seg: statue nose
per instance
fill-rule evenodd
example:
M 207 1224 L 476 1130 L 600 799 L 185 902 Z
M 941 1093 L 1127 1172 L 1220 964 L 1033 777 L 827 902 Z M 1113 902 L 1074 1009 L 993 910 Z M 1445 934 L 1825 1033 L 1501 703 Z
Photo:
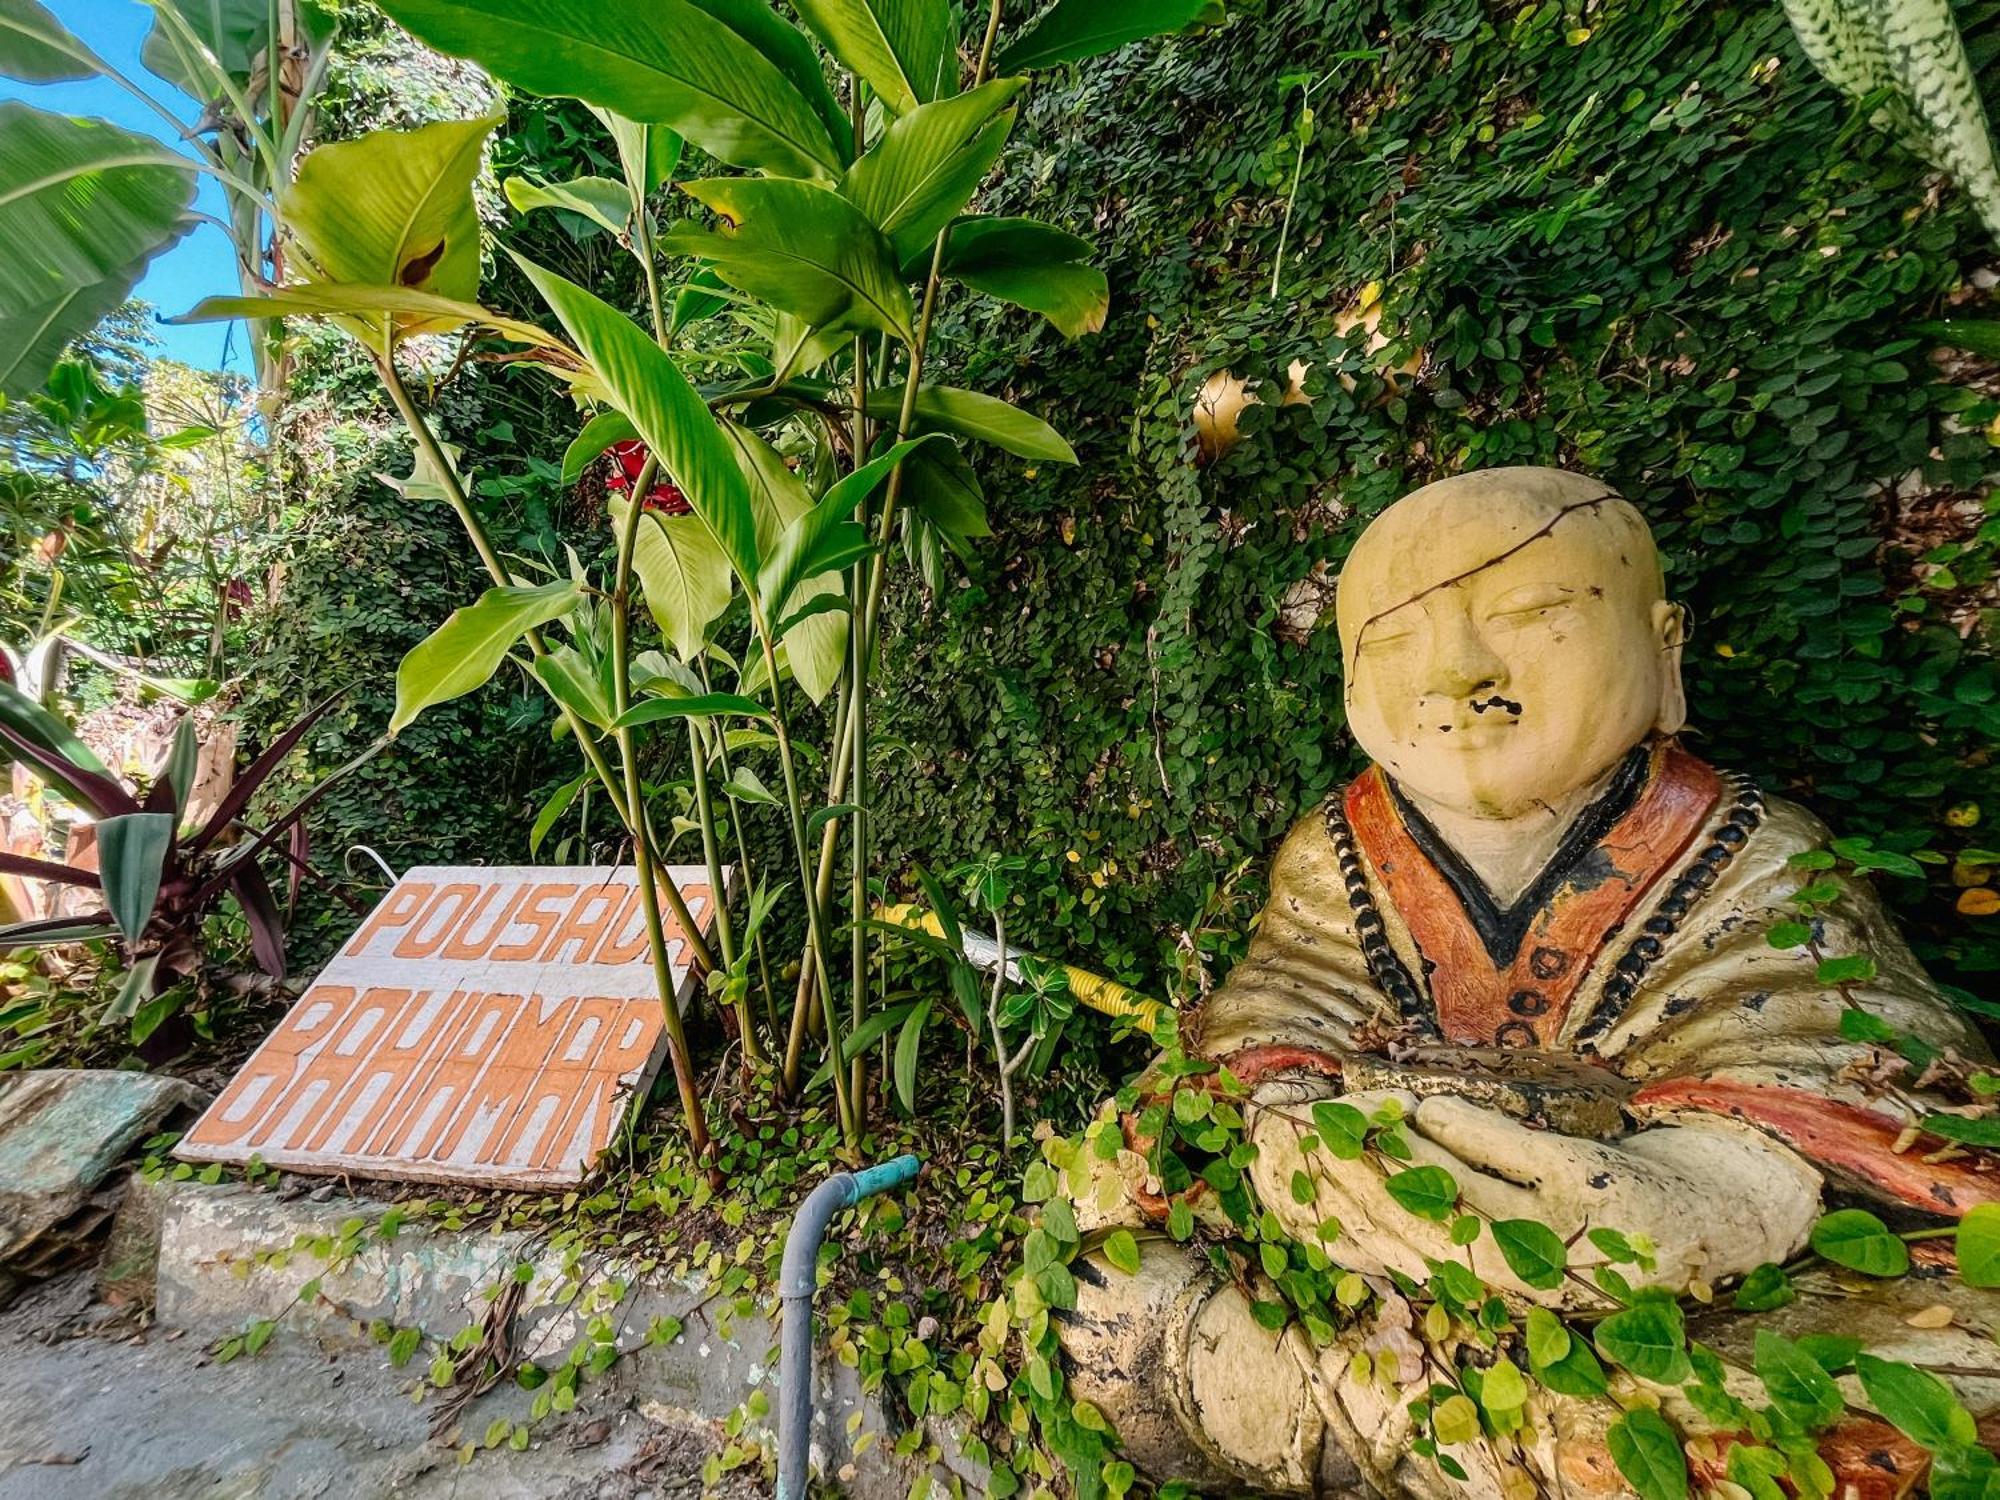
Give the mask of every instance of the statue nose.
M 1485 691 L 1497 691 L 1505 687 L 1508 677 L 1506 662 L 1492 651 L 1470 620 L 1461 616 L 1445 623 L 1436 638 L 1436 647 L 1424 687 L 1432 695 L 1463 699 Z

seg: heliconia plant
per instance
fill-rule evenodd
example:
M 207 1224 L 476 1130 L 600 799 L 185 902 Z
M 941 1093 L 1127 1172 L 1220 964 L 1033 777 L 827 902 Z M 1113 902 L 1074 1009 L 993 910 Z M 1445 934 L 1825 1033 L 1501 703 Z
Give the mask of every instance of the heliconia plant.
M 1073 338 L 1103 326 L 1110 292 L 1086 242 L 1056 224 L 973 212 L 975 194 L 1000 161 L 1029 72 L 1220 17 L 1216 0 L 1060 0 L 1003 45 L 1000 0 L 978 36 L 960 37 L 954 0 L 795 0 L 796 23 L 762 0 L 383 0 L 384 11 L 422 41 L 527 92 L 581 98 L 605 125 L 622 177 L 505 184 L 516 211 L 562 210 L 614 236 L 640 263 L 647 303 L 639 321 L 546 268 L 515 257 L 561 333 L 481 308 L 474 183 L 492 118 L 377 134 L 313 150 L 277 202 L 291 277 L 262 297 L 211 299 L 194 317 L 325 316 L 366 343 L 418 450 L 406 493 L 443 498 L 459 515 L 494 584 L 402 663 L 393 731 L 433 705 L 478 687 L 511 658 L 547 693 L 629 838 L 642 894 L 672 905 L 713 995 L 733 1014 L 744 1061 L 796 1096 L 812 1032 L 832 1059 L 869 1009 L 869 683 L 892 544 L 921 562 L 929 579 L 989 530 L 967 443 L 1037 462 L 1075 462 L 1071 448 L 1047 422 L 1000 399 L 926 379 L 934 313 L 948 283 L 1021 307 Z M 562 463 L 566 482 L 609 464 L 615 558 L 608 579 L 525 577 L 492 549 L 448 454 L 398 369 L 407 336 L 453 329 L 522 346 L 514 362 L 542 366 L 589 412 Z M 732 861 L 758 921 L 782 895 L 801 906 L 808 940 L 793 993 L 776 996 L 761 943 L 719 902 L 712 942 L 701 937 L 658 868 L 661 843 L 641 766 L 641 734 L 673 721 L 687 741 L 690 807 L 714 890 Z M 696 1149 L 707 1142 L 656 902 L 646 911 L 676 1082 Z M 774 883 L 752 868 L 741 819 L 762 807 L 780 816 L 793 867 Z M 830 705 L 823 794 L 809 790 L 795 726 L 799 700 Z M 864 1058 L 826 1070 L 843 1130 L 857 1139 L 866 1102 Z M 632 615 L 641 604 L 665 649 L 635 653 Z M 683 142 L 723 171 L 681 178 Z M 851 850 L 844 903 L 833 890 L 841 830 Z M 748 756 L 774 757 L 782 788 L 766 790 Z
M 249 804 L 337 697 L 321 702 L 280 734 L 235 780 L 213 810 L 196 825 L 187 822 L 200 752 L 189 716 L 180 718 L 164 767 L 142 796 L 129 791 L 61 720 L 13 686 L 0 683 L 0 765 L 19 764 L 95 822 L 96 869 L 0 850 L 0 873 L 99 893 L 101 908 L 0 926 L 0 950 L 108 938 L 118 941 L 126 964 L 122 988 L 100 1022 L 126 1020 L 200 965 L 202 925 L 225 895 L 234 895 L 248 925 L 254 959 L 274 979 L 286 974 L 284 919 L 258 857 L 275 849 L 288 862 L 293 893 L 309 868 L 303 816 L 342 773 L 335 773 L 259 828 L 243 822 Z

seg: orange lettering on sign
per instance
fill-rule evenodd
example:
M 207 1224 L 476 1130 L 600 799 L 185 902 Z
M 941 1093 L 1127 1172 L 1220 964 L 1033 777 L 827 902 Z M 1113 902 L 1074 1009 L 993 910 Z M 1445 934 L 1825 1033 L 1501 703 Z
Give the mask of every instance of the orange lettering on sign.
M 472 996 L 464 1008 L 467 1020 L 459 1037 L 434 1071 L 426 1091 L 430 1098 L 410 1131 L 397 1148 L 400 1153 L 417 1159 L 436 1155 L 435 1147 L 463 1105 L 467 1095 L 506 1046 L 510 1025 L 522 1006 L 518 995 L 485 993 Z
M 386 928 L 406 926 L 426 904 L 435 887 L 425 882 L 407 882 L 398 885 L 363 925 L 344 952 L 349 956 L 361 955 L 374 934 Z
M 635 886 L 626 921 L 614 929 L 597 952 L 594 962 L 607 964 L 623 964 L 632 962 L 647 951 L 648 943 L 643 911 Z M 680 949 L 686 946 L 685 934 L 669 908 L 661 911 L 669 957 L 678 962 Z M 700 910 L 699 922 L 706 924 L 708 917 L 706 907 L 710 897 L 710 888 L 705 884 L 688 884 L 682 888 L 682 894 L 691 911 Z
M 515 913 L 530 894 L 529 887 L 518 887 L 483 934 L 475 936 L 473 930 L 481 914 L 502 887 L 489 886 L 441 950 L 440 956 L 446 960 L 464 961 L 484 958 L 496 939 L 512 921 Z
M 537 884 L 519 909 L 516 923 L 526 923 L 532 928 L 534 935 L 519 941 L 494 947 L 489 956 L 496 961 L 518 961 L 534 958 L 549 934 L 562 921 L 563 913 L 560 909 L 552 909 L 550 902 L 561 903 L 572 897 L 578 888 L 574 883 Z
M 442 887 L 392 952 L 399 958 L 426 958 L 437 950 L 481 887 L 467 882 Z
M 583 963 L 622 908 L 626 892 L 620 887 L 602 885 L 586 888 L 573 906 L 555 936 L 540 956 L 543 963 L 563 962 L 563 950 L 572 942 L 578 944 L 572 962 Z
M 419 991 L 409 1020 L 391 1040 L 393 1063 L 408 1080 L 358 1151 L 371 1156 L 391 1154 L 398 1134 L 421 1110 L 433 1077 L 471 1019 L 471 997 L 463 990 L 452 990 L 447 997 L 434 991 Z M 434 1028 L 430 1023 L 441 1016 L 443 1023 Z
M 259 1050 L 226 1087 L 204 1119 L 204 1126 L 213 1123 L 212 1137 L 217 1145 L 228 1145 L 253 1137 L 270 1115 L 275 1104 L 283 1098 L 298 1067 L 300 1053 L 312 1044 L 312 1032 L 329 1025 L 354 998 L 354 989 L 342 986 L 324 986 L 311 989 L 287 1018 L 280 1032 L 296 1042 L 285 1047 L 269 1046 Z

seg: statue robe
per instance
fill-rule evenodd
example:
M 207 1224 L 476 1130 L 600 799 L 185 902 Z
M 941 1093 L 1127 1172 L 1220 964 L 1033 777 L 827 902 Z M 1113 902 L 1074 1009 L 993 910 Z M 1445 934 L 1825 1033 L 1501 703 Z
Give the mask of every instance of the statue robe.
M 1222 1062 L 1246 1086 L 1306 1076 L 1361 1088 L 1381 1086 L 1381 1055 L 1426 1042 L 1471 1066 L 1440 1083 L 1470 1097 L 1482 1064 L 1495 1071 L 1510 1048 L 1557 1077 L 1604 1079 L 1617 1104 L 1594 1133 L 1611 1135 L 1710 1114 L 1745 1122 L 1806 1159 L 1838 1186 L 1948 1217 L 2000 1196 L 2000 1168 L 1982 1151 L 1931 1163 L 1905 1139 L 1911 1120 L 1864 1086 L 1868 1049 L 1841 1037 L 1842 993 L 1819 982 L 1811 950 L 1770 946 L 1772 927 L 1800 916 L 1789 897 L 1813 875 L 1788 863 L 1829 838 L 1813 816 L 1704 763 L 1671 740 L 1638 747 L 1515 906 L 1502 909 L 1377 767 L 1291 829 L 1272 868 L 1271 895 L 1249 953 L 1184 1027 L 1190 1051 Z M 1152 1234 L 1135 1277 L 1080 1262 L 1078 1310 L 1059 1315 L 1073 1388 L 1099 1404 L 1147 1472 L 1269 1492 L 1325 1496 L 1372 1490 L 1427 1500 L 1503 1500 L 1507 1469 L 1527 1462 L 1538 1494 L 1585 1500 L 1628 1494 L 1602 1437 L 1615 1403 L 1538 1394 L 1519 1440 L 1467 1445 L 1468 1486 L 1409 1456 L 1408 1390 L 1352 1374 L 1348 1358 L 1369 1332 L 1357 1326 L 1322 1356 L 1295 1328 L 1273 1337 L 1255 1327 L 1244 1295 L 1212 1276 L 1204 1257 Z M 1747 1370 L 1756 1332 L 1853 1334 L 1882 1356 L 1952 1369 L 1955 1390 L 2000 1443 L 2000 1294 L 1938 1279 L 1936 1242 L 1917 1247 L 1918 1274 L 1856 1290 L 1821 1272 L 1827 1285 L 1776 1312 L 1747 1317 L 1719 1303 L 1690 1322 L 1695 1335 Z M 1843 895 L 1812 918 L 1821 954 L 1871 956 L 1876 974 L 1848 987 L 1852 1001 L 1895 1029 L 1975 1060 L 1987 1054 L 1976 1033 L 1926 976 L 1863 880 L 1845 879 Z M 1899 1500 L 1923 1474 L 1929 1456 L 1874 1418 L 1856 1415 L 1820 1438 L 1846 1500 Z M 1146 1226 L 1167 1212 L 1126 1115 L 1127 1151 L 1077 1199 L 1080 1222 Z M 1665 1410 L 1688 1432 L 1709 1430 L 1676 1389 L 1659 1388 Z M 1953 1309 L 1950 1328 L 1915 1315 L 1941 1300 Z M 1240 1348 L 1277 1361 L 1252 1377 Z M 1292 1361 L 1298 1388 L 1272 1374 Z
M 1270 899 L 1249 953 L 1191 1021 L 1193 1050 L 1226 1063 L 1246 1083 L 1292 1070 L 1337 1076 L 1346 1057 L 1380 1048 L 1382 1038 L 1538 1050 L 1601 1066 L 1634 1087 L 1626 1107 L 1636 1123 L 1695 1111 L 1748 1121 L 1806 1157 L 1840 1184 L 1886 1200 L 1951 1216 L 2000 1197 L 2000 1164 L 1983 1152 L 1929 1164 L 1902 1139 L 1911 1120 L 1868 1092 L 1853 1071 L 1869 1050 L 1840 1036 L 1843 995 L 1818 981 L 1811 949 L 1771 947 L 1771 928 L 1801 915 L 1789 898 L 1812 874 L 1789 865 L 1793 856 L 1826 845 L 1828 830 L 1808 813 L 1664 740 L 1637 748 L 1574 827 L 1541 875 L 1511 908 L 1501 908 L 1377 766 L 1291 830 L 1273 866 Z M 1891 1027 L 1975 1060 L 1987 1054 L 1975 1031 L 1930 981 L 1864 882 L 1847 878 L 1842 896 L 1812 918 L 1820 954 L 1871 956 L 1876 974 L 1848 987 L 1854 1001 Z

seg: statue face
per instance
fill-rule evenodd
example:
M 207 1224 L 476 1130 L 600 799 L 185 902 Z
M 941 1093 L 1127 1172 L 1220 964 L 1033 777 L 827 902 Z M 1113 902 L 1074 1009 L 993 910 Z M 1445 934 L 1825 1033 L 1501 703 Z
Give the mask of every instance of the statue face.
M 1346 661 L 1346 704 L 1350 727 L 1360 745 L 1404 787 L 1441 807 L 1482 818 L 1518 817 L 1593 782 L 1652 731 L 1679 728 L 1678 612 L 1663 596 L 1658 560 L 1645 525 L 1633 509 L 1592 480 L 1551 470 L 1487 470 L 1427 487 L 1399 501 L 1369 526 L 1342 573 L 1337 608 Z

